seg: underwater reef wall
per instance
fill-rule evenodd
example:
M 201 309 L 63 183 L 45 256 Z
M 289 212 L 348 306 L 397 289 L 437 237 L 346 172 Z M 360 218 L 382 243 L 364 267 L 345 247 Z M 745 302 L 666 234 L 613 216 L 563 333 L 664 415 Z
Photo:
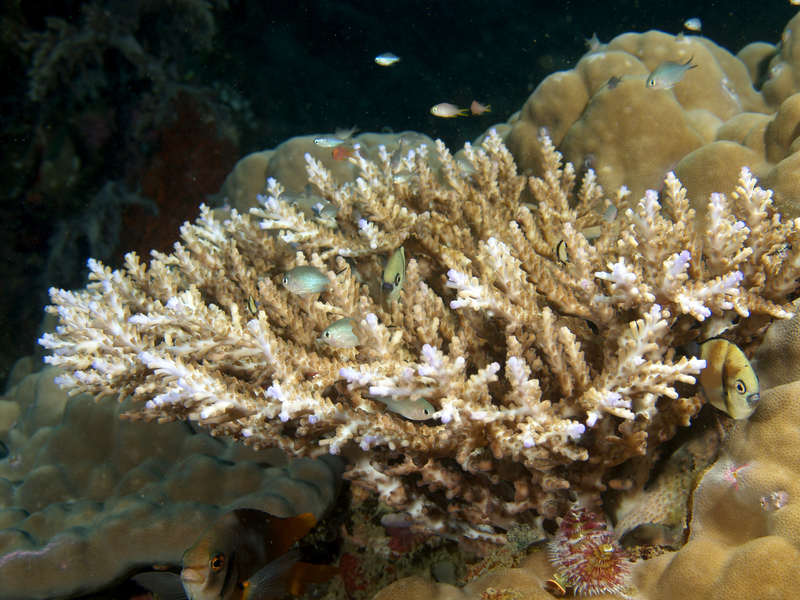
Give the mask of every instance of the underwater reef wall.
M 686 343 L 721 336 L 753 355 L 775 322 L 792 317 L 800 272 L 800 225 L 789 201 L 779 204 L 761 181 L 793 157 L 794 57 L 790 50 L 794 19 L 782 44 L 744 62 L 696 37 L 676 40 L 659 32 L 622 35 L 570 71 L 543 81 L 520 113 L 456 154 L 416 133 L 357 136 L 361 151 L 340 162 L 306 136 L 241 160 L 222 191 L 236 207 L 203 208 L 200 219 L 183 227 L 173 253 L 154 252 L 148 265 L 131 253 L 119 271 L 92 260 L 90 285 L 83 291 L 50 291 L 60 326 L 41 340 L 62 372 L 57 381 L 71 393 L 127 399 L 122 418 L 167 423 L 186 421 L 257 449 L 278 448 L 289 458 L 339 455 L 349 460 L 345 477 L 406 516 L 415 529 L 433 532 L 485 553 L 506 541 L 506 530 L 522 522 L 545 536 L 574 503 L 601 511 L 606 493 L 641 492 L 661 451 L 681 428 L 689 427 L 704 403 L 694 384 L 706 362 L 678 352 Z M 790 570 L 765 571 L 742 584 L 733 565 L 797 543 L 787 534 L 767 535 L 792 526 L 793 487 L 774 476 L 749 488 L 748 453 L 734 446 L 765 423 L 780 393 L 768 391 L 754 418 L 733 427 L 720 460 L 697 488 L 707 504 L 694 513 L 725 519 L 715 497 L 747 511 L 762 502 L 743 543 L 756 554 L 746 554 L 705 520 L 682 550 L 633 565 L 634 583 L 649 598 L 667 598 L 681 582 L 697 577 L 685 570 L 707 560 L 734 597 L 773 574 L 775 589 L 787 591 L 794 582 Z M 683 127 L 680 148 L 649 162 L 636 158 L 633 129 L 615 139 L 601 134 L 610 115 L 639 115 L 647 106 L 651 120 Z M 700 150 L 727 147 L 734 123 L 741 125 L 734 144 L 753 152 L 722 180 L 713 167 L 684 169 L 694 187 L 720 193 L 694 192 L 669 171 L 687 160 L 714 161 Z M 670 90 L 646 90 L 647 74 L 665 57 L 678 59 L 696 49 L 701 66 Z M 772 82 L 757 92 L 750 81 L 753 61 L 774 61 Z M 536 571 L 553 573 L 540 552 L 524 574 L 535 594 L 546 597 Z M 518 585 L 510 574 L 463 590 L 477 596 Z M 690 85 L 729 80 L 712 98 L 688 92 Z M 568 82 L 585 91 L 566 119 L 565 87 Z M 785 196 L 792 184 L 776 180 L 775 187 Z M 761 139 L 765 160 L 751 149 Z M 424 582 L 426 595 L 442 591 Z M 698 599 L 711 588 L 696 585 Z M 647 142 L 668 149 L 655 135 Z M 578 164 L 565 162 L 557 146 Z

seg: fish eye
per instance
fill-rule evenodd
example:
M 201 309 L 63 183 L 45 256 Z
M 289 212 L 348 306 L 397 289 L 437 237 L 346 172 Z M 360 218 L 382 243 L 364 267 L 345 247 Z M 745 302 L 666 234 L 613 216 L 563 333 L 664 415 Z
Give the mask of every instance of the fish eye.
M 398 272 L 395 277 L 395 281 L 394 285 L 396 286 L 400 286 L 401 276 Z
M 427 409 L 423 409 L 423 411 L 422 411 L 424 415 L 429 415 L 430 413 L 431 412 Z
M 330 331 L 326 331 L 325 333 L 324 331 L 324 336 L 328 338 L 332 337 L 331 336 L 331 332 Z
M 282 283 L 285 285 L 287 285 L 289 281 L 289 280 L 288 276 L 284 276 L 282 279 Z
M 217 554 L 210 559 L 209 565 L 212 571 L 217 572 L 222 571 L 224 564 L 224 558 L 222 554 Z
M 739 394 L 744 394 L 747 392 L 747 388 L 745 384 L 742 380 L 736 380 L 735 385 L 736 392 Z

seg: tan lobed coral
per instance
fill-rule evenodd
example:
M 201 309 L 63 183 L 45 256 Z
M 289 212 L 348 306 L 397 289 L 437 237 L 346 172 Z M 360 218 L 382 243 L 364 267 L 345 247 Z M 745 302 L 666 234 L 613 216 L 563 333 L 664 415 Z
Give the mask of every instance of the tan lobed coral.
M 0 413 L 15 413 L 13 425 L 8 432 L 0 430 L 0 439 L 8 444 L 9 456 L 0 461 L 0 596 L 3 600 L 66 597 L 104 588 L 139 570 L 161 564 L 179 565 L 184 551 L 195 542 L 199 531 L 230 510 L 243 507 L 256 508 L 284 517 L 310 510 L 320 519 L 331 509 L 341 487 L 342 460 L 336 457 L 296 461 L 287 466 L 279 450 L 257 454 L 240 444 L 228 444 L 194 432 L 190 424 L 178 422 L 162 427 L 134 426 L 118 418 L 129 404 L 96 403 L 86 394 L 72 398 L 52 383 L 59 370 L 51 367 L 29 375 L 5 394 Z
M 91 260 L 91 284 L 85 292 L 50 291 L 62 325 L 41 340 L 54 354 L 46 360 L 67 370 L 60 383 L 73 391 L 132 398 L 145 406 L 127 413 L 127 418 L 166 421 L 187 419 L 258 448 L 280 447 L 288 457 L 341 454 L 352 462 L 345 477 L 372 491 L 419 526 L 447 536 L 502 543 L 503 529 L 518 521 L 536 523 L 561 515 L 575 498 L 595 506 L 606 487 L 627 488 L 636 482 L 618 479 L 616 467 L 632 458 L 648 465 L 658 444 L 668 439 L 700 409 L 700 398 L 678 393 L 675 385 L 692 383 L 704 362 L 676 355 L 675 347 L 699 333 L 689 328 L 702 320 L 708 336 L 724 329 L 733 341 L 757 341 L 765 318 L 791 315 L 781 306 L 800 272 L 799 222 L 783 222 L 746 170 L 734 198 L 711 197 L 708 224 L 700 230 L 678 180 L 668 177 L 663 207 L 653 191 L 631 206 L 618 194 L 619 218 L 612 223 L 602 217 L 608 203 L 590 171 L 583 181 L 576 209 L 568 206 L 576 175 L 544 137 L 545 177 L 525 182 L 498 136 L 491 132 L 480 149 L 465 146 L 466 169 L 438 142 L 441 173 L 430 170 L 426 145 L 396 161 L 383 150 L 379 162 L 353 158 L 361 173 L 355 184 L 339 185 L 313 157 L 307 157 L 309 180 L 338 210 L 335 229 L 310 222 L 286 200 L 281 186 L 272 179 L 259 207 L 219 222 L 206 207 L 196 224 L 182 227 L 183 241 L 170 256 L 156 253 L 148 268 L 130 254 L 124 270 L 113 271 Z M 376 284 L 385 258 L 402 244 L 409 258 L 399 302 L 384 303 Z M 294 296 L 276 283 L 285 271 L 307 263 L 327 274 L 327 290 L 309 297 Z M 341 317 L 352 317 L 359 347 L 338 349 L 318 346 L 319 333 Z M 408 403 L 424 397 L 437 411 L 429 421 L 410 421 L 378 400 L 387 396 Z M 539 202 L 535 210 L 518 202 L 526 182 Z M 555 248 L 563 241 L 569 262 L 558 261 Z M 598 226 L 600 235 L 590 243 L 583 231 Z
M 756 176 L 762 186 L 774 191 L 776 206 L 788 217 L 800 216 L 796 200 L 800 186 L 797 171 L 797 124 L 798 120 L 800 56 L 794 49 L 800 47 L 800 14 L 788 22 L 778 45 L 756 44 L 744 48 L 736 57 L 703 36 L 675 36 L 659 31 L 622 34 L 596 50 L 590 51 L 570 70 L 554 73 L 542 81 L 526 102 L 507 142 L 520 168 L 540 175 L 538 130 L 546 127 L 554 142 L 579 170 L 593 168 L 602 187 L 614 190 L 625 184 L 637 198 L 648 188 L 658 189 L 668 171 L 674 171 L 685 185 L 697 213 L 702 215 L 711 192 L 730 194 L 736 186 L 741 168 L 746 167 Z M 696 67 L 671 89 L 653 90 L 644 85 L 649 74 L 665 60 L 685 62 L 691 58 Z M 770 64 L 764 82 L 759 73 L 766 62 Z

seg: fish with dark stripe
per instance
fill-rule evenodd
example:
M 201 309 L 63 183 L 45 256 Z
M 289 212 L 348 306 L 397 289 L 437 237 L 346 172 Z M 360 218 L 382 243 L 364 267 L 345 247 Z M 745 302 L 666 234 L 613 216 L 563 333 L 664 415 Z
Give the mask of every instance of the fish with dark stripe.
M 324 583 L 339 572 L 335 567 L 298 562 L 299 552 L 291 549 L 295 542 L 305 536 L 317 523 L 312 513 L 304 513 L 295 517 L 280 518 L 255 509 L 238 509 L 220 518 L 205 530 L 194 545 L 184 553 L 181 574 L 158 572 L 141 573 L 132 579 L 165 600 L 267 600 L 278 597 L 287 591 L 295 595 L 302 595 L 308 583 Z

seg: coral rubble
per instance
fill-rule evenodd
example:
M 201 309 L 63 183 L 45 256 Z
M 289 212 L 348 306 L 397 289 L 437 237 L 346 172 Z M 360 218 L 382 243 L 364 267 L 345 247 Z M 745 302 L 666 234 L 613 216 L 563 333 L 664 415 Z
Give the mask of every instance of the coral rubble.
M 474 543 L 504 542 L 504 531 L 517 521 L 536 525 L 564 514 L 577 496 L 586 507 L 598 505 L 602 491 L 643 484 L 619 477 L 623 463 L 637 460 L 645 467 L 632 471 L 645 478 L 658 446 L 688 424 L 703 404 L 690 387 L 705 362 L 675 353 L 681 344 L 699 335 L 724 334 L 739 344 L 758 341 L 769 318 L 790 317 L 786 296 L 795 290 L 800 272 L 800 222 L 782 220 L 746 169 L 732 198 L 712 195 L 704 224 L 697 223 L 679 181 L 670 174 L 661 199 L 651 190 L 637 203 L 623 192 L 607 198 L 590 169 L 571 203 L 577 176 L 543 134 L 544 177 L 525 181 L 499 137 L 492 131 L 479 149 L 467 144 L 459 161 L 439 142 L 437 170 L 425 145 L 398 158 L 382 151 L 378 160 L 350 158 L 361 174 L 354 183 L 338 184 L 320 162 L 306 156 L 309 180 L 320 197 L 337 208 L 334 228 L 298 211 L 284 187 L 271 179 L 258 206 L 245 215 L 233 210 L 221 217 L 204 207 L 196 224 L 185 224 L 173 254 L 155 253 L 148 267 L 133 253 L 118 272 L 91 260 L 91 283 L 86 291 L 50 290 L 60 327 L 40 342 L 54 353 L 46 361 L 66 369 L 60 383 L 75 393 L 130 397 L 140 407 L 125 413 L 128 420 L 193 420 L 216 436 L 230 436 L 256 448 L 278 447 L 289 457 L 341 454 L 351 461 L 346 477 L 406 514 L 417 527 Z M 307 264 L 325 273 L 329 283 L 322 293 L 298 296 L 278 285 L 284 272 Z M 378 285 L 384 261 L 403 245 L 408 262 L 400 300 L 386 302 Z M 359 346 L 352 348 L 319 347 L 320 332 L 343 317 L 351 318 Z M 411 421 L 379 400 L 386 396 L 405 403 L 425 398 L 437 411 L 428 421 Z M 528 185 L 538 204 L 522 205 L 520 195 Z

